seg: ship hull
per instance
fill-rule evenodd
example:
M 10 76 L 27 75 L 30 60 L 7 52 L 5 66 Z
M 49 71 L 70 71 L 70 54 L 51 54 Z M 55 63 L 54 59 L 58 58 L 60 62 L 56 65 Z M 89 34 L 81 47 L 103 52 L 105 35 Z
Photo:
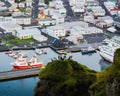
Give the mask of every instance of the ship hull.
M 95 53 L 96 51 L 97 50 L 92 50 L 90 51 L 82 51 L 82 55 L 91 53 Z
M 38 64 L 34 65 L 30 65 L 22 66 L 13 65 L 14 70 L 18 70 L 27 69 L 31 68 L 42 67 L 42 64 Z
M 100 52 L 100 56 L 102 57 L 107 61 L 111 63 L 113 62 L 113 56 L 111 56 L 108 54 L 106 54 L 102 52 Z

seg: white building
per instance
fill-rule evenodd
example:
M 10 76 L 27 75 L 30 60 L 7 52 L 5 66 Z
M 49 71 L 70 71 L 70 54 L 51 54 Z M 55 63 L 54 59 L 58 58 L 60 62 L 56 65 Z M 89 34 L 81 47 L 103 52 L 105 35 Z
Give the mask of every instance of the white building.
M 78 35 L 78 36 L 83 34 L 84 32 L 84 28 L 80 26 L 76 25 L 77 26 L 73 26 L 70 30 L 71 35 Z
M 24 12 L 13 12 L 12 16 L 18 25 L 19 24 L 31 24 L 31 17 L 27 16 L 24 15 Z
M 85 22 L 95 23 L 94 20 L 94 16 L 90 15 L 85 15 L 87 16 L 83 16 L 85 17 L 83 18 Z
M 83 38 L 83 36 L 81 35 L 72 35 L 68 37 L 67 36 L 67 40 L 73 42 L 75 44 L 79 44 L 79 40 L 82 40 Z
M 66 17 L 66 9 L 64 8 L 59 9 L 47 8 L 49 9 L 44 9 L 43 11 L 45 15 L 50 15 L 51 16 L 55 14 L 58 14 L 59 16 L 59 14 L 65 17 Z
M 87 9 L 90 10 L 88 9 L 92 10 L 92 11 L 91 15 L 92 14 L 95 16 L 104 16 L 105 14 L 105 10 L 100 6 L 88 6 Z
M 19 17 L 14 17 L 14 19 L 15 19 L 17 24 L 23 24 L 28 25 L 26 24 L 31 24 L 31 17 L 17 16 Z
M 102 33 L 104 32 L 100 29 L 95 27 L 88 27 L 84 28 L 79 26 L 74 26 L 69 30 L 72 36 L 73 35 L 79 35 L 77 36 L 81 35 L 92 34 Z
M 73 6 L 83 6 L 84 5 L 86 0 L 68 0 L 70 5 Z
M 24 39 L 33 38 L 39 41 L 46 41 L 48 39 L 42 35 L 41 36 L 41 31 L 39 29 L 35 28 L 32 29 L 27 29 L 19 30 L 15 30 L 17 31 L 13 33 L 13 35 L 21 39 Z
M 92 1 L 86 1 L 85 4 L 87 6 L 99 6 L 99 5 L 98 1 L 94 1 L 96 0 Z
M 84 36 L 86 34 L 92 34 L 103 33 L 103 30 L 95 27 L 89 27 L 84 29 L 84 34 L 83 32 Z
M 75 13 L 75 12 L 79 13 L 77 12 L 85 12 L 85 8 L 83 7 L 78 7 L 74 6 L 72 7 L 71 7 L 73 12 Z
M 109 11 L 115 7 L 115 3 L 113 2 L 104 2 L 104 4 L 108 11 Z
M 53 26 L 47 27 L 46 31 L 46 35 L 47 34 L 56 38 L 59 38 L 61 36 L 65 36 L 66 33 L 66 29 L 64 27 L 56 25 L 57 26 Z
M 26 7 L 32 7 L 32 0 L 26 0 Z
M 100 28 L 108 27 L 112 26 L 114 23 L 114 21 L 112 17 L 108 16 L 103 16 L 105 17 L 98 17 L 98 21 L 99 21 L 97 24 L 97 26 L 102 27 Z
M 64 17 L 60 14 L 55 14 L 51 17 L 55 19 L 56 19 L 56 24 L 60 24 L 65 22 L 65 21 Z
M 0 27 L 4 29 L 5 31 L 9 33 L 10 32 L 12 32 L 16 30 L 21 30 L 23 28 L 19 25 L 15 23 L 17 22 L 11 17 L 0 17 Z
M 59 9 L 63 8 L 63 1 L 61 0 L 53 0 L 55 1 L 50 1 L 49 3 L 49 7 L 53 7 L 52 8 L 54 7 L 55 9 Z
M 63 5 L 63 1 L 61 0 L 56 0 L 55 3 L 55 8 L 58 9 L 65 7 Z
M 78 21 L 74 22 L 66 22 L 62 24 L 58 24 L 61 26 L 65 27 L 67 29 L 65 30 L 70 29 L 74 26 L 80 26 L 84 28 L 88 27 L 88 23 L 81 21 Z
M 44 9 L 43 11 L 45 15 L 48 15 L 52 16 L 54 13 L 54 9 L 52 8 L 46 8 L 48 9 Z

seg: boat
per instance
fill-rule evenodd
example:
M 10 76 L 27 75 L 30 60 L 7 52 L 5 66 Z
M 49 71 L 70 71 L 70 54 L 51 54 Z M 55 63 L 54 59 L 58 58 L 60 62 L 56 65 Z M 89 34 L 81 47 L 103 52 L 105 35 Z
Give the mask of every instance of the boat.
M 40 55 L 45 54 L 47 54 L 47 52 L 43 50 L 36 48 L 35 51 L 35 53 Z
M 24 58 L 27 58 L 28 57 L 28 53 L 21 51 L 19 52 L 17 52 L 18 57 L 21 56 Z
M 8 55 L 13 53 L 13 50 L 8 50 L 10 51 L 5 52 L 5 54 L 9 54 Z
M 117 46 L 113 46 L 105 45 L 107 46 L 103 45 L 105 46 L 100 46 L 99 49 L 100 52 L 99 53 L 101 57 L 102 57 L 107 61 L 111 63 L 113 62 L 114 55 L 114 51 L 115 52 L 117 48 L 120 48 Z
M 31 68 L 42 67 L 42 61 L 40 59 L 39 60 L 35 54 L 31 59 L 32 60 L 27 61 L 25 57 L 24 59 L 21 55 L 19 58 L 17 58 L 15 62 L 11 63 L 13 67 L 14 70 L 18 70 L 27 69 Z
M 93 53 L 97 51 L 91 46 L 88 47 L 84 48 L 81 49 L 82 55 L 90 53 Z
M 57 50 L 58 55 L 59 54 L 63 54 L 66 55 L 67 53 L 67 51 L 65 50 Z
M 102 57 L 109 62 L 111 62 L 112 64 L 114 56 L 114 51 L 115 53 L 116 49 L 120 48 L 120 37 L 119 36 L 115 36 L 113 37 L 111 38 L 113 39 L 107 39 L 106 42 L 107 40 L 107 45 L 100 46 L 99 49 L 100 52 L 99 53 L 101 57 Z

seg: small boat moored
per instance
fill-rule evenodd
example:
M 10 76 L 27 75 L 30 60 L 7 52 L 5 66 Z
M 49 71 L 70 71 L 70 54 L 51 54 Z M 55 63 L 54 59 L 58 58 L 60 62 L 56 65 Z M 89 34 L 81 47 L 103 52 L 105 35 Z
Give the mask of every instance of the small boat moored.
M 47 54 L 47 52 L 43 50 L 36 48 L 35 51 L 35 53 L 40 55 Z
M 81 49 L 82 55 L 90 53 L 93 53 L 97 51 L 91 46 L 88 47 L 84 48 Z

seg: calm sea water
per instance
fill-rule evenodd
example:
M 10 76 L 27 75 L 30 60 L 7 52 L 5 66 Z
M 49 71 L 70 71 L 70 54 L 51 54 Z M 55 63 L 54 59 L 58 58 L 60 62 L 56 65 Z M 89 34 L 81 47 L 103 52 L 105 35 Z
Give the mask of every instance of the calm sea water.
M 39 77 L 29 77 L 31 78 L 26 78 L 22 79 L 14 80 L 2 82 L 0 82 L 0 96 L 33 96 L 34 94 L 34 89 L 39 79 L 37 78 Z M 98 71 L 104 70 L 105 68 L 109 66 L 109 63 L 102 59 L 98 52 L 93 54 L 85 55 L 83 55 L 79 52 L 75 53 L 72 53 L 68 54 L 67 58 L 68 57 L 72 55 L 74 60 L 84 65 L 85 65 L 91 69 Z M 0 55 L 0 72 L 10 70 L 12 70 L 12 65 L 10 63 L 14 62 L 16 60 L 12 58 L 5 54 L 5 52 L 1 52 Z M 47 48 L 43 49 L 49 54 L 45 55 L 38 55 L 38 56 L 43 62 L 45 66 L 49 61 L 50 63 L 51 59 L 52 58 L 56 57 L 56 58 L 60 55 L 56 53 L 52 50 L 53 49 Z M 26 52 L 30 55 L 29 56 L 27 59 L 29 60 L 32 56 L 33 55 L 35 54 L 34 50 L 21 50 Z

